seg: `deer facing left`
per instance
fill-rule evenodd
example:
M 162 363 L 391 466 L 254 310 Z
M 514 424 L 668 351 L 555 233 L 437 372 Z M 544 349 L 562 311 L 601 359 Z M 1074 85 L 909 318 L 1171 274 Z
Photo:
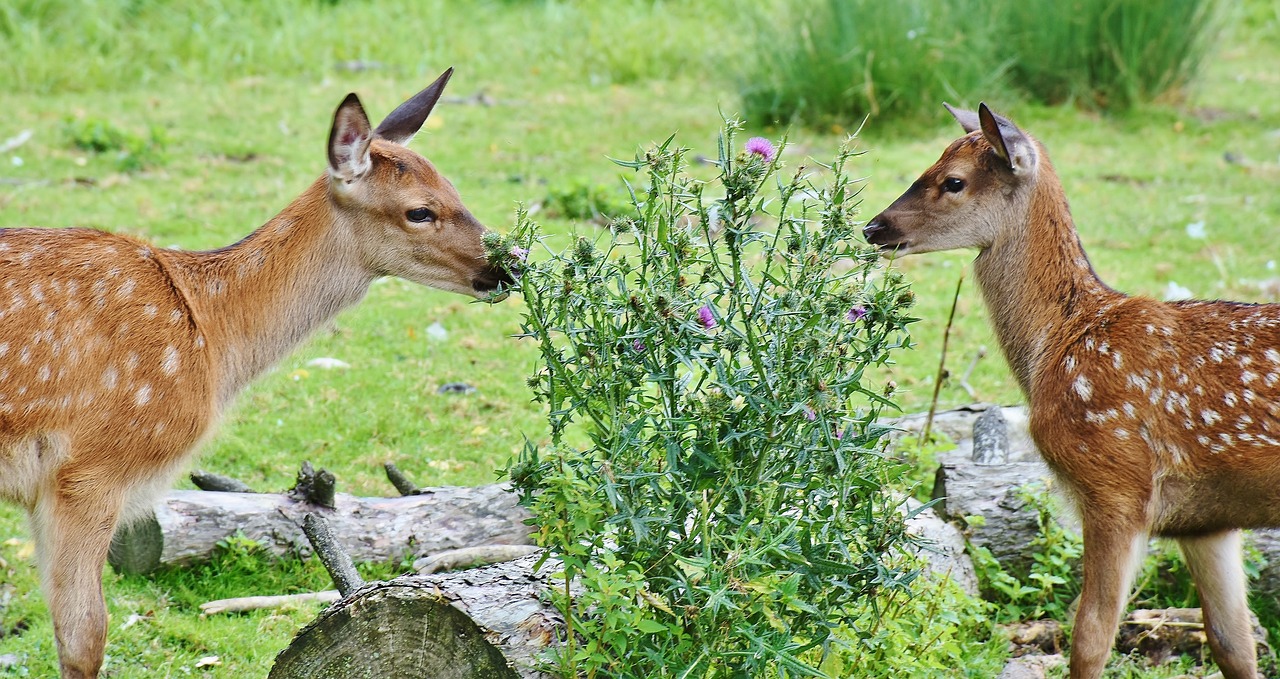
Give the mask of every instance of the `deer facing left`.
M 237 393 L 342 310 L 360 301 L 376 277 L 392 276 L 479 298 L 513 281 L 508 273 L 489 264 L 481 240 L 487 229 L 465 208 L 455 188 L 424 158 L 406 146 L 429 116 L 452 72 L 452 68 L 373 128 L 354 93 L 336 109 L 328 145 L 328 171 L 276 216 L 237 244 L 204 253 L 157 248 L 129 237 L 89 229 L 0 229 L 0 498 L 20 504 L 28 511 L 45 596 L 53 619 L 62 676 L 66 679 L 96 678 L 102 662 L 108 621 L 102 591 L 102 570 L 115 527 L 148 508 L 204 440 Z

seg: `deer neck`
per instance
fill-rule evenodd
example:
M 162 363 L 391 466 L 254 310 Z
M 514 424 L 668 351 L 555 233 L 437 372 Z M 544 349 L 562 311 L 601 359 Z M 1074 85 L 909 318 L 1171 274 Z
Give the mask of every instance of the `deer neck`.
M 233 245 L 209 252 L 183 253 L 176 263 L 174 279 L 186 298 L 201 338 L 207 343 L 216 376 L 219 402 L 225 406 L 249 382 L 285 357 L 325 323 L 362 299 L 374 277 L 360 262 L 349 227 L 339 219 L 328 195 L 327 177 L 322 177 L 284 210 L 246 238 Z
M 1024 394 L 1030 400 L 1035 376 L 1050 350 L 1062 337 L 1074 335 L 1080 323 L 1094 317 L 1099 307 L 1121 295 L 1101 282 L 1089 263 L 1078 237 L 1061 184 L 1046 159 L 1033 188 L 1026 223 L 1007 230 L 991 246 L 981 251 L 975 261 L 975 276 L 981 289 L 996 335 L 1008 362 Z

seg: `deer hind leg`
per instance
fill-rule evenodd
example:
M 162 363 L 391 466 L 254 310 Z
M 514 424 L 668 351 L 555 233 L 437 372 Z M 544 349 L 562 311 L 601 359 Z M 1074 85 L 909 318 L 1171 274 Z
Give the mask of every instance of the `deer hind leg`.
M 1115 514 L 1099 518 L 1097 514 L 1085 514 L 1084 524 L 1083 583 L 1072 635 L 1069 676 L 1073 679 L 1095 679 L 1101 677 L 1111 653 L 1120 620 L 1138 563 L 1145 553 L 1147 535 L 1143 523 L 1118 521 Z
M 1214 658 L 1226 679 L 1257 679 L 1256 647 L 1253 637 L 1247 598 L 1246 580 L 1243 568 L 1242 541 L 1241 531 L 1233 530 L 1205 536 L 1179 538 L 1179 543 L 1200 596 L 1208 639 Z
M 95 679 L 100 669 L 106 641 L 107 615 L 102 588 L 102 572 L 120 509 L 119 493 L 109 490 L 90 489 L 90 483 L 80 483 L 78 488 L 69 488 L 63 482 L 41 494 L 31 514 L 31 523 L 36 544 L 43 589 L 53 619 L 62 679 Z

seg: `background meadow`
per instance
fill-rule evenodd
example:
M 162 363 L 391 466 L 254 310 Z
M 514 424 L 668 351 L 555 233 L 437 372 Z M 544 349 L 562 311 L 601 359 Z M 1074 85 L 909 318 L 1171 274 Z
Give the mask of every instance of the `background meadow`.
M 1156 61 L 1158 54 L 1114 51 L 1101 66 L 1081 46 L 1127 43 L 1114 36 L 1147 29 L 1118 2 L 1047 3 L 1115 10 L 1113 32 L 1099 37 L 1063 18 L 1058 35 L 1037 35 L 1017 2 L 878 3 L 771 0 L 762 3 L 621 1 L 197 0 L 183 3 L 10 0 L 0 13 L 0 226 L 88 226 L 140 235 L 160 245 L 199 249 L 230 244 L 274 215 L 322 172 L 330 115 L 348 91 L 357 91 L 375 121 L 450 65 L 457 69 L 446 97 L 413 145 L 452 180 L 473 212 L 494 230 L 509 229 L 517 202 L 529 206 L 556 246 L 573 236 L 608 237 L 593 218 L 626 201 L 618 167 L 609 162 L 677 132 L 679 142 L 711 156 L 722 115 L 746 115 L 749 133 L 790 140 L 784 160 L 792 166 L 824 158 L 859 127 L 865 218 L 887 205 L 960 133 L 939 102 L 976 106 L 982 99 L 1044 141 L 1062 177 L 1087 251 L 1105 282 L 1129 293 L 1280 301 L 1280 70 L 1280 1 L 1178 4 L 1175 66 L 1166 87 L 1152 87 L 1162 76 L 1123 66 Z M 536 348 L 511 337 L 520 331 L 521 300 L 490 306 L 389 279 L 374 286 L 367 299 L 244 394 L 196 466 L 237 477 L 262 491 L 288 488 L 302 459 L 334 471 L 345 493 L 390 495 L 380 465 L 391 460 L 421 485 L 491 483 L 525 441 L 546 438 L 546 420 L 524 383 L 536 364 Z M 143 577 L 107 575 L 111 624 L 106 677 L 264 676 L 272 657 L 315 612 L 314 607 L 200 619 L 197 606 L 208 599 L 324 588 L 327 579 L 314 563 L 260 559 L 248 545 L 235 545 L 214 564 Z M 0 506 L 0 676 L 54 676 L 53 640 L 20 510 Z M 893 381 L 904 412 L 927 408 L 952 291 L 973 253 L 947 253 L 896 262 L 916 290 L 914 347 L 881 377 Z M 967 283 L 960 297 L 941 405 L 1020 400 L 990 333 L 977 290 Z M 325 371 L 306 364 L 317 356 L 339 358 L 351 368 Z M 1031 58 L 1044 43 L 1060 45 L 1051 65 Z M 451 381 L 477 387 L 468 396 L 436 393 Z M 401 564 L 366 565 L 369 576 L 394 575 Z M 983 351 L 968 379 L 969 394 L 958 379 Z M 197 659 L 217 655 L 220 664 L 196 668 Z M 803 93 L 787 88 L 806 79 L 816 85 Z M 1180 670 L 1133 670 L 1168 677 Z

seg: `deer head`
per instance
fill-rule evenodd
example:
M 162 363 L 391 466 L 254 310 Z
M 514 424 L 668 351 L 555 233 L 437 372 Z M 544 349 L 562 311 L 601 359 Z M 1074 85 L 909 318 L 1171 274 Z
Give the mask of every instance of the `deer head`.
M 396 109 L 374 130 L 356 94 L 349 94 L 335 112 L 328 147 L 329 192 L 337 221 L 347 227 L 364 265 L 375 275 L 395 276 L 435 288 L 479 297 L 513 281 L 508 273 L 489 264 L 480 239 L 487 230 L 464 205 L 456 189 L 424 157 L 406 148 L 433 109 L 452 73 L 452 68 Z
M 958 109 L 944 104 L 968 134 L 950 144 L 936 163 L 925 171 L 899 198 L 864 227 L 866 240 L 888 253 L 906 254 L 966 248 L 986 249 L 999 240 L 1007 229 L 1024 227 L 1042 155 L 1035 140 L 982 103 L 976 113 Z

